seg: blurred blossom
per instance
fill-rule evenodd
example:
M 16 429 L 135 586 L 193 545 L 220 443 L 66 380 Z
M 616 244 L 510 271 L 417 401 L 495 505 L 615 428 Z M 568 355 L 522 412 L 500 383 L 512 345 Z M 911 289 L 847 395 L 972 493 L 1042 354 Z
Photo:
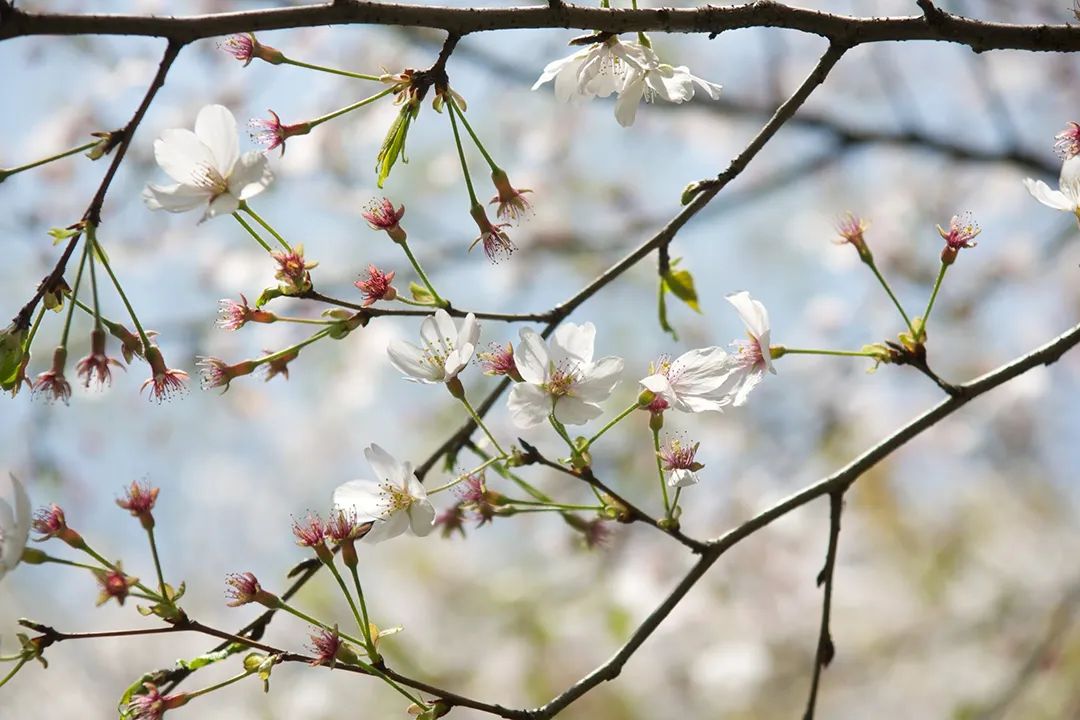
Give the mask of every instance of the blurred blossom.
M 33 520 L 30 499 L 23 485 L 14 475 L 9 475 L 13 498 L 10 503 L 0 497 L 0 580 L 19 564 L 28 539 Z
M 1080 156 L 1074 156 L 1066 159 L 1063 163 L 1059 179 L 1059 191 L 1052 190 L 1044 181 L 1026 178 L 1023 183 L 1030 193 L 1041 203 L 1053 209 L 1068 212 L 1075 214 L 1080 218 Z

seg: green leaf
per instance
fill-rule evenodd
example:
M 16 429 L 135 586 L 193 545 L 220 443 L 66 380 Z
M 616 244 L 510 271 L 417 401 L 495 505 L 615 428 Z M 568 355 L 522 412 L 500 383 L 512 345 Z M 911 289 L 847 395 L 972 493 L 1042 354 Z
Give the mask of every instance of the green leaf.
M 434 302 L 433 296 L 427 288 L 413 281 L 414 282 L 410 282 L 409 288 L 413 299 L 418 302 Z
M 54 227 L 49 230 L 48 233 L 53 239 L 53 244 L 54 246 L 67 239 L 79 234 L 81 230 L 77 229 Z
M 412 121 L 415 117 L 418 108 L 411 104 L 404 105 L 391 126 L 382 144 L 377 157 L 376 167 L 377 173 L 377 186 L 381 188 L 400 156 L 404 163 L 409 162 L 404 154 L 406 139 Z
M 255 301 L 255 308 L 261 308 L 275 298 L 280 297 L 284 294 L 280 288 L 275 287 L 273 288 L 265 288 Z
M 123 694 L 118 704 L 118 709 L 121 720 L 125 720 L 131 716 L 128 710 L 129 705 L 132 699 L 144 686 L 145 682 L 153 682 L 157 677 L 157 672 L 149 672 L 142 675 L 127 688 Z
M 195 657 L 189 660 L 178 660 L 177 665 L 187 670 L 194 671 L 225 659 L 241 651 L 246 649 L 246 646 L 236 643 L 232 643 L 222 650 L 207 653 Z
M 663 277 L 664 284 L 669 291 L 696 312 L 701 312 L 692 274 L 687 270 L 678 270 L 670 269 Z

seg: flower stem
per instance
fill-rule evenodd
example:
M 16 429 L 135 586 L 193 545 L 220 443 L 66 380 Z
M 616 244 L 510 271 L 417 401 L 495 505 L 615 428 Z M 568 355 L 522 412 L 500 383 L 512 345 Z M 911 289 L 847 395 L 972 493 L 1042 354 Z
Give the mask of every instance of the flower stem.
M 373 81 L 381 81 L 380 76 L 357 73 L 295 60 L 287 57 L 282 57 L 282 63 L 313 70 L 357 79 Z
M 393 92 L 394 87 L 390 87 L 376 94 L 352 104 L 307 122 L 306 124 L 310 129 L 330 120 L 374 102 L 379 99 Z
M 550 501 L 551 498 L 505 466 L 501 465 L 496 465 L 494 469 L 501 476 L 510 480 L 516 484 L 524 491 L 534 498 L 541 501 Z M 483 459 L 488 459 L 492 457 L 474 445 L 470 443 L 469 448 L 474 454 Z
M 570 438 L 565 427 L 556 417 L 553 410 L 548 417 L 549 421 L 552 426 L 560 436 L 567 444 L 572 453 L 577 454 L 578 451 L 573 442 Z
M 19 173 L 78 153 L 90 149 L 99 143 L 98 139 L 51 156 L 16 167 L 4 169 L 0 167 L 0 182 L 2 182 L 11 176 Z
M 923 316 L 921 330 L 923 331 L 918 335 L 924 335 L 927 322 L 949 265 L 942 263 L 930 296 L 926 310 Z M 918 341 L 919 337 L 913 336 L 914 340 Z
M 339 321 L 335 320 L 324 320 L 313 318 L 306 318 L 282 316 L 274 315 L 275 319 L 274 322 L 287 322 L 299 324 L 320 325 L 332 325 Z
M 888 283 L 877 267 L 875 263 L 871 261 L 866 263 L 870 268 L 888 295 L 903 318 L 914 338 L 916 333 L 912 322 L 906 313 L 901 304 Z
M 11 671 L 0 680 L 0 689 L 27 663 L 27 658 L 21 657 L 18 663 L 13 667 Z
M 586 450 L 598 439 L 604 434 L 618 423 L 640 407 L 640 403 L 636 402 L 628 407 L 609 422 L 584 444 Z
M 855 357 L 875 357 L 877 353 L 870 351 L 858 351 L 838 350 L 818 349 L 792 348 L 785 346 L 777 346 L 782 348 L 780 356 L 791 354 L 823 355 L 832 356 Z
M 427 491 L 428 496 L 447 490 L 453 487 L 471 476 L 481 472 L 494 463 L 502 459 L 498 457 L 491 457 L 474 469 L 461 474 L 459 476 L 445 484 Z
M 286 603 L 282 600 L 278 606 L 287 612 L 304 621 L 314 626 L 327 631 L 334 632 L 333 628 L 321 622 Z M 366 645 L 363 641 L 345 633 L 339 631 L 338 634 L 343 638 L 357 645 Z
M 287 252 L 292 252 L 292 248 L 277 231 L 264 220 L 264 219 L 248 206 L 246 202 L 242 201 L 239 208 L 244 211 L 252 217 L 259 224 L 266 230 L 271 233 Z
M 441 306 L 433 302 L 422 302 L 408 299 L 399 295 L 394 299 L 397 301 L 408 305 L 420 307 L 439 307 Z
M 461 121 L 476 146 L 490 167 L 493 173 L 502 170 L 495 162 L 486 149 L 471 126 L 462 110 L 457 105 L 455 100 L 450 98 L 448 104 L 451 114 L 456 114 Z
M 166 590 L 166 584 L 164 580 L 153 528 L 149 526 L 147 533 L 153 561 L 161 593 L 161 597 L 171 602 L 169 595 Z
M 367 643 L 369 655 L 373 660 L 379 656 L 375 647 L 373 638 L 371 638 L 371 626 L 364 596 L 357 569 L 354 564 L 350 570 L 360 607 L 363 625 L 362 632 Z
M 144 349 L 144 354 L 151 346 L 151 341 L 135 313 L 134 309 L 126 295 L 114 272 L 108 260 L 95 236 L 93 240 L 93 245 L 97 252 L 102 264 L 110 278 L 129 314 L 142 342 Z
M 80 548 L 84 552 L 93 558 L 105 568 L 122 574 L 126 577 L 131 578 L 131 576 L 126 574 L 115 565 L 106 559 L 91 547 L 83 541 Z M 163 595 L 159 596 L 157 592 L 149 588 L 140 582 L 136 581 L 134 586 L 151 596 L 156 600 L 166 600 Z
M 194 691 L 186 693 L 189 700 L 212 692 L 223 688 L 247 677 L 255 673 L 257 670 L 249 670 L 234 676 L 216 684 Z
M 329 333 L 330 328 L 324 328 L 303 341 L 268 355 L 258 358 L 254 361 L 258 366 L 280 358 L 299 350 L 306 346 L 311 344 L 324 337 Z
M 435 303 L 439 307 L 444 307 L 448 304 L 437 292 L 416 258 L 409 247 L 407 240 L 403 240 L 398 243 L 406 255 L 410 263 L 426 288 L 431 294 Z
M 568 510 L 572 511 L 583 510 L 603 510 L 602 506 L 585 505 L 575 504 L 567 504 L 552 502 L 531 501 L 504 497 L 501 501 L 513 504 L 552 510 Z
M 551 505 L 553 506 L 529 507 L 515 508 L 515 514 L 546 512 L 555 512 L 564 513 L 570 510 L 585 510 L 599 512 L 604 510 L 604 505 L 591 506 Z
M 90 247 L 89 236 L 84 241 L 83 252 L 76 272 L 75 281 L 71 291 L 71 297 L 73 298 L 77 296 Z M 67 315 L 60 343 L 60 346 L 66 348 L 67 346 L 70 329 L 75 309 L 74 303 L 71 303 L 68 309 Z
M 358 627 L 364 639 L 364 645 L 368 652 L 370 658 L 374 661 L 377 656 L 373 643 L 370 636 L 370 626 L 367 619 L 365 611 L 363 618 L 345 582 L 336 566 L 332 561 L 323 563 L 330 570 L 346 598 Z
M 448 113 L 451 123 L 455 142 L 463 172 L 464 177 L 472 206 L 480 206 L 472 183 L 458 129 L 455 117 L 456 113 L 453 110 L 453 103 Z
M 95 572 L 99 572 L 101 568 L 90 565 L 49 555 L 45 555 L 42 559 L 42 562 L 52 563 L 89 570 Z
M 273 253 L 272 249 L 250 225 L 242 218 L 238 212 L 235 212 L 231 214 L 268 253 Z
M 506 453 L 501 447 L 498 442 L 483 421 L 483 420 L 475 410 L 464 394 L 459 398 L 474 421 L 486 435 L 499 455 L 499 459 L 507 457 Z
M 93 303 L 94 328 L 99 331 L 103 331 L 103 325 L 100 311 L 100 307 L 98 286 L 96 278 L 95 259 L 96 252 L 90 251 L 89 256 L 90 275 Z M 96 245 L 96 226 L 92 224 L 88 224 L 86 230 L 88 240 L 91 245 Z
M 660 454 L 660 447 L 659 430 L 655 428 L 652 432 L 656 463 L 666 516 L 670 517 L 672 511 L 669 498 L 666 481 L 665 481 L 662 462 Z
M 46 308 L 42 304 L 38 309 L 37 313 L 23 346 L 23 351 L 24 353 L 30 349 L 37 331 L 44 316 Z M 82 305 L 73 298 L 71 300 L 76 303 Z

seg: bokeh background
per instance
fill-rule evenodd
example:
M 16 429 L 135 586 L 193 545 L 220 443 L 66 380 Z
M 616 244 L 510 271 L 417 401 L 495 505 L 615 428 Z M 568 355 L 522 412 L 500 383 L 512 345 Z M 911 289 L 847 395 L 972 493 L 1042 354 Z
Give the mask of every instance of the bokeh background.
M 1071 327 L 1080 315 L 1080 245 L 1073 219 L 1037 204 L 1020 184 L 1029 175 L 1057 185 L 1053 135 L 1076 116 L 1080 85 L 1074 57 L 911 43 L 856 48 L 738 180 L 681 231 L 671 250 L 696 276 L 703 313 L 672 304 L 677 343 L 655 322 L 655 260 L 644 261 L 573 314 L 598 325 L 598 353 L 625 356 L 628 373 L 609 404 L 622 409 L 655 356 L 737 339 L 744 330 L 722 296 L 745 288 L 768 305 L 777 342 L 793 346 L 857 348 L 901 331 L 895 311 L 852 250 L 831 244 L 836 216 L 851 209 L 873 221 L 868 237 L 881 267 L 913 314 L 923 307 L 939 263 L 936 224 L 969 210 L 983 227 L 978 248 L 964 252 L 946 279 L 930 329 L 930 360 L 939 374 L 958 382 L 994 367 Z M 838 655 L 823 677 L 820 717 L 1080 718 L 1079 506 L 1080 354 L 1049 367 L 1036 369 L 953 415 L 874 468 L 847 495 L 831 623 Z M 57 502 L 92 544 L 141 578 L 153 576 L 142 531 L 114 502 L 123 485 L 143 477 L 162 489 L 156 516 L 167 576 L 187 583 L 186 610 L 208 624 L 239 628 L 256 610 L 223 605 L 225 573 L 250 569 L 271 589 L 283 588 L 285 571 L 306 557 L 290 535 L 290 516 L 326 508 L 335 485 L 368 474 L 361 448 L 372 442 L 419 462 L 464 418 L 445 392 L 401 381 L 384 354 L 388 340 L 417 333 L 414 319 L 380 319 L 340 342 L 318 344 L 292 365 L 289 381 L 241 378 L 226 395 L 198 389 L 159 407 L 138 394 L 145 367 L 134 365 L 106 393 L 76 389 L 69 408 L 33 401 L 27 392 L 0 404 L 1 463 L 27 481 L 36 506 Z M 535 214 L 511 232 L 519 253 L 497 267 L 464 250 L 475 235 L 447 120 L 426 108 L 409 137 L 409 164 L 396 167 L 384 193 L 407 206 L 409 236 L 438 287 L 460 307 L 541 311 L 566 298 L 674 215 L 682 186 L 723 169 L 818 59 L 821 38 L 757 28 L 707 37 L 653 36 L 660 55 L 726 87 L 722 101 L 642 108 L 633 129 L 618 128 L 607 101 L 568 107 L 528 87 L 548 61 L 566 54 L 573 32 L 552 30 L 475 35 L 463 39 L 447 68 L 475 126 L 516 185 L 534 189 Z M 461 538 L 399 539 L 363 553 L 368 602 L 379 624 L 405 626 L 383 648 L 393 666 L 464 694 L 517 707 L 540 705 L 607 658 L 684 573 L 692 559 L 676 544 L 643 527 L 616 527 L 608 546 L 590 551 L 555 515 L 498 520 Z M 272 285 L 273 267 L 234 222 L 148 212 L 138 197 L 144 183 L 164 178 L 153 162 L 152 140 L 169 127 L 189 127 L 202 104 L 223 102 L 243 121 L 273 108 L 287 123 L 320 115 L 369 94 L 369 83 L 255 62 L 245 69 L 207 39 L 185 49 L 140 129 L 107 200 L 100 237 L 147 326 L 157 329 L 169 363 L 193 373 L 196 354 L 239 360 L 302 339 L 303 327 L 253 326 L 231 334 L 214 327 L 217 300 Z M 598 688 L 565 712 L 567 718 L 790 718 L 802 714 L 812 665 L 822 595 L 813 582 L 824 558 L 829 504 L 824 499 L 790 514 L 727 553 L 632 659 L 617 682 Z M 684 493 L 686 532 L 713 537 L 838 467 L 940 398 L 937 388 L 913 371 L 838 358 L 785 357 L 743 408 L 715 416 L 671 418 L 668 425 L 701 442 L 704 482 Z M 0 166 L 9 167 L 82 142 L 88 132 L 124 124 L 155 71 L 163 42 L 151 39 L 37 37 L 0 43 Z M 395 247 L 359 217 L 374 188 L 374 158 L 395 109 L 383 103 L 326 124 L 270 159 L 278 180 L 253 206 L 317 261 L 316 284 L 345 298 L 369 261 L 410 276 Z M 63 644 L 48 650 L 49 668 L 28 667 L 0 692 L 0 717 L 113 717 L 118 696 L 141 673 L 202 652 L 213 643 L 193 635 Z M 13 315 L 57 257 L 46 231 L 79 219 L 105 166 L 76 157 L 15 177 L 0 186 L 0 302 Z M 252 680 L 178 710 L 194 716 L 259 718 L 404 717 L 400 697 L 372 680 L 296 665 L 276 668 L 268 696 Z M 0 584 L 0 652 L 13 652 L 19 616 L 78 631 L 146 625 L 131 606 L 95 608 L 97 586 L 87 572 L 23 565 Z M 299 59 L 366 72 L 430 66 L 442 34 L 358 26 L 264 33 L 260 38 Z M 644 416 L 630 418 L 607 438 L 596 458 L 597 473 L 646 508 L 659 508 Z M 1061 23 L 1074 19 L 1064 0 L 940 0 L 942 8 L 1000 21 Z M 21 2 L 25 9 L 189 13 L 265 7 L 275 2 L 149 2 Z M 348 611 L 328 577 L 318 577 L 296 600 L 310 613 L 347 624 Z M 909 0 L 806 1 L 815 8 L 866 16 L 913 13 Z M 308 629 L 286 616 L 272 623 L 267 641 L 301 650 Z M 564 477 L 529 469 L 526 477 L 568 502 L 588 498 Z M 50 316 L 30 369 L 41 372 L 62 322 Z M 517 435 L 500 403 L 490 417 L 495 433 L 509 443 Z M 512 340 L 516 329 L 488 321 L 483 341 Z M 84 355 L 90 327 L 78 317 L 71 357 Z M 474 398 L 494 384 L 472 367 L 465 382 Z M 522 435 L 556 455 L 558 438 L 539 430 Z M 235 671 L 235 664 L 203 670 L 191 689 Z M 281 303 L 282 312 L 315 314 L 310 305 Z M 107 315 L 122 319 L 122 307 L 106 292 Z M 480 156 L 469 155 L 486 193 Z

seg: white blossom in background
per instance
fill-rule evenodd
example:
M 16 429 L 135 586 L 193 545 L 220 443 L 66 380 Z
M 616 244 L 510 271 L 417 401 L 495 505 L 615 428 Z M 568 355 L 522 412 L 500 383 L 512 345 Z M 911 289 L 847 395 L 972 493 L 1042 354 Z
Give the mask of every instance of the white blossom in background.
M 1056 210 L 1074 213 L 1080 220 L 1080 156 L 1072 156 L 1064 161 L 1062 167 L 1059 179 L 1059 190 L 1052 190 L 1044 181 L 1027 178 L 1023 181 L 1026 188 L 1041 203 Z
M 392 340 L 387 348 L 391 363 L 411 380 L 424 383 L 445 383 L 454 379 L 472 358 L 480 333 L 480 327 L 474 315 L 469 313 L 458 329 L 448 313 L 442 307 L 422 321 L 420 333 L 423 346 L 400 340 Z
M 355 514 L 356 524 L 374 523 L 371 529 L 363 538 L 365 542 L 376 543 L 408 532 L 421 537 L 430 533 L 435 519 L 435 511 L 422 484 L 415 477 L 411 462 L 399 461 L 378 445 L 372 443 L 363 453 L 378 479 L 374 481 L 361 479 L 347 482 L 335 489 L 332 498 L 333 509 Z
M 771 362 L 770 345 L 770 324 L 767 311 L 762 303 L 752 299 L 748 292 L 744 291 L 726 296 L 727 300 L 734 306 L 747 328 L 749 340 L 733 342 L 736 352 L 729 356 L 728 365 L 730 375 L 728 379 L 729 384 L 727 390 L 734 406 L 740 406 L 744 404 L 750 391 L 764 378 L 766 371 L 777 374 Z
M 13 491 L 13 506 L 0 498 L 0 580 L 20 563 L 29 535 L 32 520 L 30 499 L 24 487 L 19 480 L 12 475 L 10 480 Z
M 602 411 L 598 404 L 609 397 L 623 370 L 623 359 L 611 356 L 605 357 L 593 363 L 596 327 L 591 322 L 581 325 L 566 323 L 559 327 L 548 344 L 533 330 L 526 328 L 520 331 L 521 342 L 514 354 L 515 363 L 523 381 L 514 386 L 507 402 L 512 421 L 520 428 L 528 428 L 543 423 L 552 412 L 563 424 L 580 425 L 601 415 Z
M 206 206 L 202 220 L 237 211 L 241 201 L 250 199 L 265 190 L 274 179 L 265 154 L 253 150 L 240 155 L 236 121 L 231 112 L 222 105 L 208 105 L 201 109 L 196 118 L 194 130 L 180 129 L 166 129 L 154 143 L 155 158 L 160 167 L 176 182 L 171 185 L 148 184 L 143 193 L 143 200 L 150 209 L 178 213 Z
M 650 408 L 660 412 L 669 408 L 688 413 L 719 411 L 732 400 L 729 390 L 731 374 L 730 356 L 721 348 L 716 346 L 688 351 L 673 361 L 665 356 L 650 366 L 650 375 L 640 381 L 641 386 L 656 394 L 657 398 Z
M 652 102 L 658 99 L 678 104 L 691 100 L 695 93 L 695 84 L 699 86 L 713 99 L 718 99 L 721 86 L 694 76 L 686 66 L 675 67 L 662 63 L 652 47 L 638 42 L 622 42 L 615 36 L 601 42 L 595 43 L 571 55 L 548 64 L 533 86 L 533 90 L 552 80 L 556 99 L 565 102 L 609 96 L 615 92 L 618 96 L 615 107 L 616 120 L 624 127 L 632 125 L 636 117 L 637 108 L 641 101 Z

